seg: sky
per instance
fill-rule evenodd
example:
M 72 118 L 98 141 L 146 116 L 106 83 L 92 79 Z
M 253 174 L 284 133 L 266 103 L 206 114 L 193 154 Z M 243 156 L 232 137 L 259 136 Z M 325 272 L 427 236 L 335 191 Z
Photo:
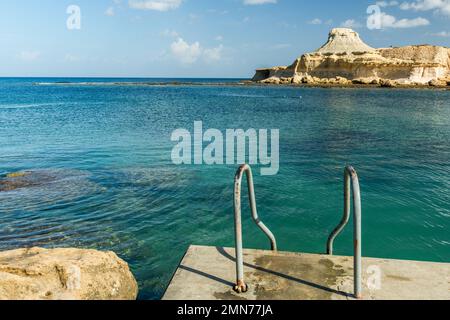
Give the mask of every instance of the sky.
M 413 44 L 430 44 L 450 47 L 450 0 L 405 0 L 393 1 L 339 0 L 92 0 L 1 0 L 0 5 L 0 77 L 176 77 L 247 78 L 252 77 L 256 68 L 290 64 L 301 54 L 313 51 L 326 42 L 329 30 L 336 27 L 350 27 L 357 31 L 365 42 L 373 47 L 399 46 Z

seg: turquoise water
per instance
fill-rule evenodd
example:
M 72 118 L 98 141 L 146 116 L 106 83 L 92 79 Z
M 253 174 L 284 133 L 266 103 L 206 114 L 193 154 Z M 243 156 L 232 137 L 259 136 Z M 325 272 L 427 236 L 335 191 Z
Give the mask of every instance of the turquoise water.
M 327 237 L 342 216 L 342 179 L 344 165 L 352 164 L 360 174 L 363 205 L 363 252 L 365 256 L 450 262 L 450 91 L 362 89 L 339 89 L 221 86 L 141 86 L 80 84 L 34 85 L 39 82 L 62 82 L 68 79 L 0 79 L 0 175 L 23 170 L 35 170 L 38 184 L 0 193 L 0 250 L 31 246 L 57 247 L 68 246 L 113 250 L 129 263 L 139 282 L 141 299 L 156 299 L 160 297 L 189 244 L 233 246 L 233 178 L 237 166 L 173 166 L 170 157 L 173 144 L 169 138 L 174 129 L 186 128 L 192 131 L 194 121 L 202 120 L 205 127 L 224 130 L 228 128 L 280 128 L 280 173 L 272 177 L 255 176 L 258 205 L 261 217 L 277 236 L 281 250 L 322 253 Z M 268 248 L 267 240 L 252 223 L 246 209 L 244 239 L 245 247 Z M 337 240 L 336 251 L 340 254 L 352 254 L 351 227 Z M 133 79 L 78 79 L 69 81 L 92 82 L 142 81 Z

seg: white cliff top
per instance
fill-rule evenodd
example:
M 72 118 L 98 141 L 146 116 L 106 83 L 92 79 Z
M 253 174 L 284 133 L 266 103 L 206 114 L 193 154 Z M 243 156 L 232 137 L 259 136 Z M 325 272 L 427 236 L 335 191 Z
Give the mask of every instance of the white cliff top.
M 358 33 L 351 29 L 345 28 L 336 28 L 331 30 L 327 43 L 315 52 L 322 53 L 341 53 L 345 52 L 349 53 L 356 52 L 370 52 L 376 50 L 363 42 L 360 38 Z

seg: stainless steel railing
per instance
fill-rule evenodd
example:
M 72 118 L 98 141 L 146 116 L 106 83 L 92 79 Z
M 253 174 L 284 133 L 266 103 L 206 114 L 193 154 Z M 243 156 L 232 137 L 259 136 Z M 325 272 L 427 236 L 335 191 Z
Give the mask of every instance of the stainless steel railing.
M 345 168 L 344 181 L 344 215 L 341 221 L 331 234 L 327 243 L 327 254 L 333 255 L 333 245 L 336 238 L 343 230 L 349 222 L 350 214 L 351 198 L 350 200 L 351 186 L 353 193 L 353 222 L 354 230 L 353 234 L 354 244 L 354 294 L 357 299 L 362 298 L 362 272 L 361 259 L 362 261 L 361 252 L 361 196 L 358 176 L 354 168 L 349 166 Z
M 358 176 L 354 168 L 349 166 L 345 168 L 344 179 L 344 215 L 341 221 L 331 234 L 327 243 L 327 254 L 333 255 L 333 245 L 336 238 L 343 230 L 349 222 L 351 210 L 351 191 L 353 191 L 354 256 L 354 294 L 356 298 L 362 298 L 362 273 L 361 240 L 361 196 Z M 242 181 L 244 173 L 246 173 L 250 206 L 253 220 L 269 239 L 271 243 L 271 249 L 277 252 L 277 245 L 276 240 L 273 234 L 264 224 L 259 218 L 257 211 L 255 194 L 252 171 L 249 165 L 242 165 L 238 170 L 235 177 L 234 196 L 235 230 L 236 260 L 236 285 L 233 289 L 239 293 L 247 292 L 248 288 L 247 284 L 245 283 L 243 270 L 244 266 L 243 257 L 242 230 L 241 203 L 241 197 Z
M 276 240 L 273 234 L 264 224 L 259 218 L 257 211 L 255 193 L 254 188 L 252 171 L 249 165 L 242 165 L 238 170 L 235 177 L 234 198 L 235 226 L 236 263 L 236 272 L 237 278 L 234 290 L 239 293 L 247 292 L 248 288 L 244 280 L 244 273 L 242 235 L 241 203 L 241 197 L 242 181 L 244 173 L 246 172 L 250 206 L 253 220 L 269 239 L 271 243 L 271 248 L 273 251 L 277 251 L 277 247 Z

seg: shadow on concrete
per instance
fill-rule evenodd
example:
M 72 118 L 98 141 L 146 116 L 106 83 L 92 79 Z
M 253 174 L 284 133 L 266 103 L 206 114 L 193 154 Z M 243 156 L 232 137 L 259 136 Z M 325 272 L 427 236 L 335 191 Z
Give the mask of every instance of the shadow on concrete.
M 316 289 L 325 291 L 334 294 L 343 296 L 349 298 L 353 298 L 353 295 L 348 293 L 337 290 L 304 280 L 293 277 L 282 273 L 257 266 L 244 262 L 245 266 L 256 270 L 274 275 L 285 279 L 291 281 L 296 282 L 303 285 L 309 286 Z M 226 252 L 224 248 L 220 247 L 216 247 L 217 251 L 223 256 L 227 258 L 235 263 L 236 261 L 235 257 L 231 256 L 230 254 Z M 234 287 L 234 284 L 230 285 Z M 228 281 L 222 280 L 226 282 Z
M 234 284 L 230 282 L 220 278 L 206 273 L 189 267 L 182 265 L 181 264 L 179 268 L 196 274 L 207 278 L 214 281 L 218 282 L 227 286 L 232 287 L 234 286 Z

